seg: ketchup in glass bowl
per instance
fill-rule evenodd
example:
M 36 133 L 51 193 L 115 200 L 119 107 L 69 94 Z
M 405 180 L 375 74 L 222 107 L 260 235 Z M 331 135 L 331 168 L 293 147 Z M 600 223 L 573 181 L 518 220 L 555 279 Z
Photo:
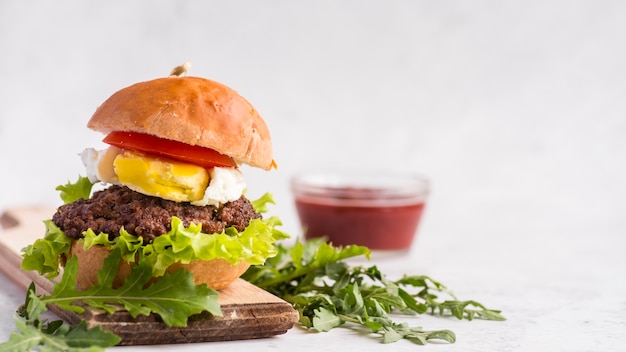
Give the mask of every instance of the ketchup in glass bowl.
M 291 188 L 295 201 L 296 210 L 304 231 L 305 239 L 324 237 L 334 245 L 341 246 L 354 244 L 365 246 L 372 250 L 390 251 L 409 250 L 416 235 L 429 191 L 429 183 L 425 177 L 416 175 L 369 171 L 358 171 L 328 171 L 310 172 L 297 175 L 291 179 Z

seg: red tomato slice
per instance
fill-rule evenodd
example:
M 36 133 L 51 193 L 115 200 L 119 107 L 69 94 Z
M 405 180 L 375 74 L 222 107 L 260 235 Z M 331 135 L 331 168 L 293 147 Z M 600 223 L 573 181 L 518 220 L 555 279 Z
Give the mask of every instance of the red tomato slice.
M 199 146 L 194 146 L 180 142 L 166 139 L 143 133 L 135 132 L 112 131 L 102 141 L 108 144 L 124 149 L 130 149 L 161 156 L 201 166 L 205 168 L 220 167 L 236 167 L 237 165 L 233 158 L 222 154 L 212 149 Z

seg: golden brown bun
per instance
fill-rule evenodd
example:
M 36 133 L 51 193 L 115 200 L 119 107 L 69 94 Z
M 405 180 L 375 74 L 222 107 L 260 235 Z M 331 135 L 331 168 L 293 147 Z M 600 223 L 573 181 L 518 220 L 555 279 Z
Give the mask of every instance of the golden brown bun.
M 194 275 L 194 282 L 198 285 L 205 283 L 211 288 L 218 290 L 226 287 L 242 275 L 250 265 L 242 260 L 239 265 L 233 265 L 223 259 L 219 258 L 207 261 L 193 261 L 188 264 L 175 264 L 168 268 L 168 272 L 173 272 L 181 268 L 183 268 Z M 82 243 L 74 241 L 71 248 L 70 256 L 76 255 L 78 263 L 78 270 L 76 287 L 81 290 L 85 290 L 98 282 L 97 273 L 102 268 L 104 260 L 109 254 L 109 250 L 101 246 L 94 246 L 85 251 Z M 130 274 L 131 265 L 123 260 L 119 268 L 113 283 L 113 287 L 118 287 L 122 285 L 126 277 Z
M 264 121 L 251 104 L 234 90 L 220 83 L 199 77 L 177 77 L 173 76 L 134 84 L 115 93 L 98 108 L 88 123 L 88 128 L 105 133 L 113 131 L 125 131 L 140 132 L 193 145 L 210 148 L 232 157 L 239 163 L 245 163 L 268 170 L 272 167 L 272 147 L 269 131 Z

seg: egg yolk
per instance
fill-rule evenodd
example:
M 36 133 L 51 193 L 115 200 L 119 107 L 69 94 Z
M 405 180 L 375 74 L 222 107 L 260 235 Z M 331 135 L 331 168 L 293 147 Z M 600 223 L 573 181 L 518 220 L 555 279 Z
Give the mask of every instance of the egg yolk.
M 190 202 L 202 199 L 209 182 L 209 174 L 205 168 L 191 164 L 179 162 L 167 159 L 148 157 L 140 153 L 131 151 L 126 151 L 116 156 L 113 162 L 115 173 L 119 182 L 133 190 L 145 194 L 179 202 Z

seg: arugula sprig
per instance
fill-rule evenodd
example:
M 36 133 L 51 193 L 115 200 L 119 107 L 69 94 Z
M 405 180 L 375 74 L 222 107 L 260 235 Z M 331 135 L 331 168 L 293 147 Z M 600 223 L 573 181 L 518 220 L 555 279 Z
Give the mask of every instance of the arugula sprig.
M 405 276 L 391 284 L 398 286 L 399 294 L 404 298 L 406 303 L 412 305 L 414 301 L 416 305 L 412 310 L 420 315 L 428 311 L 433 315 L 450 315 L 460 319 L 472 320 L 475 318 L 481 318 L 487 320 L 501 321 L 506 320 L 501 314 L 500 310 L 489 309 L 479 302 L 472 300 L 458 300 L 454 293 L 441 283 L 427 276 L 421 275 Z M 411 294 L 401 288 L 408 288 L 421 289 L 417 293 Z M 432 291 L 445 295 L 448 299 L 442 301 L 440 296 L 434 295 Z
M 443 284 L 426 276 L 407 276 L 395 281 L 387 279 L 376 267 L 351 266 L 343 260 L 363 255 L 369 258 L 370 252 L 366 247 L 358 246 L 335 247 L 321 239 L 309 240 L 305 243 L 298 241 L 290 248 L 280 246 L 278 255 L 268 260 L 265 265 L 252 267 L 244 274 L 244 278 L 293 304 L 300 314 L 300 323 L 303 327 L 320 331 L 328 331 L 339 326 L 364 326 L 374 333 L 381 335 L 384 343 L 406 339 L 418 344 L 424 344 L 431 340 L 443 340 L 451 343 L 456 341 L 455 335 L 451 330 L 426 331 L 419 327 L 412 327 L 405 323 L 398 323 L 390 317 L 390 313 L 399 312 L 407 314 L 423 314 L 429 312 L 440 315 L 451 315 L 458 318 L 471 320 L 475 317 L 492 320 L 505 320 L 499 311 L 488 309 L 476 301 L 459 301 Z M 438 296 L 445 295 L 448 299 L 443 300 Z
M 17 332 L 12 333 L 8 341 L 0 344 L 0 350 L 8 352 L 23 352 L 35 350 L 44 351 L 58 351 L 79 352 L 83 351 L 96 352 L 103 351 L 107 348 L 118 344 L 121 340 L 118 336 L 103 330 L 98 326 L 88 329 L 85 320 L 73 327 L 60 320 L 48 321 L 42 318 L 42 314 L 47 310 L 46 305 L 35 293 L 35 287 L 32 283 L 27 291 L 25 304 L 18 309 L 15 316 Z
M 78 268 L 78 263 L 76 257 L 72 257 L 67 263 L 61 281 L 55 284 L 52 294 L 42 297 L 41 301 L 45 304 L 52 304 L 66 310 L 82 313 L 85 309 L 75 302 L 81 302 L 111 314 L 121 306 L 134 318 L 139 315 L 158 314 L 167 326 L 186 326 L 188 317 L 206 311 L 215 316 L 222 315 L 217 299 L 218 293 L 205 284 L 196 286 L 192 274 L 182 269 L 163 276 L 157 281 L 150 283 L 152 276 L 152 268 L 147 264 L 141 262 L 133 267 L 129 276 L 120 287 L 114 288 L 113 283 L 121 258 L 120 250 L 115 250 L 104 260 L 103 269 L 98 272 L 98 283 L 83 291 L 77 290 L 75 285 Z
M 83 303 L 111 314 L 122 307 L 134 318 L 139 315 L 158 314 L 167 326 L 186 326 L 189 316 L 206 311 L 215 316 L 222 316 L 217 298 L 218 292 L 209 288 L 205 284 L 196 286 L 191 274 L 182 269 L 164 276 L 151 284 L 152 268 L 144 262 L 134 266 L 129 276 L 122 286 L 114 289 L 113 281 L 121 259 L 120 250 L 114 250 L 104 261 L 103 269 L 98 272 L 98 283 L 85 291 L 80 291 L 75 288 L 78 265 L 76 257 L 72 257 L 67 263 L 60 281 L 55 284 L 53 292 L 49 295 L 37 296 L 33 283 L 27 292 L 25 304 L 18 309 L 15 320 L 18 332 L 13 333 L 8 340 L 0 345 L 0 351 L 21 352 L 36 350 L 43 351 L 60 351 L 77 352 L 82 351 L 99 352 L 117 344 L 122 340 L 116 335 L 105 331 L 98 327 L 88 329 L 85 319 L 73 327 L 60 320 L 49 322 L 41 319 L 41 314 L 46 311 L 48 305 L 54 305 L 66 310 L 81 313 L 85 310 Z

